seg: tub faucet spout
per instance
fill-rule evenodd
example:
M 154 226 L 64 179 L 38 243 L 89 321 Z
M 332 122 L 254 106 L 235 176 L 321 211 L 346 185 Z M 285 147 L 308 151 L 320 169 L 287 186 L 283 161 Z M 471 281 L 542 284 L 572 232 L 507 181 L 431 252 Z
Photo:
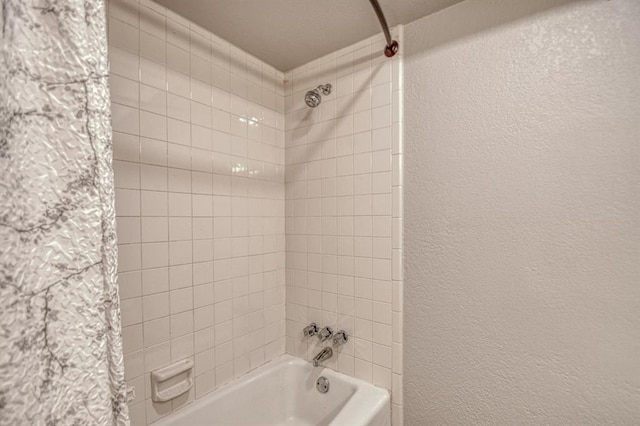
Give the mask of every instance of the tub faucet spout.
M 333 350 L 329 347 L 324 347 L 313 359 L 313 363 L 314 367 L 318 367 L 320 363 L 332 357 L 333 353 Z

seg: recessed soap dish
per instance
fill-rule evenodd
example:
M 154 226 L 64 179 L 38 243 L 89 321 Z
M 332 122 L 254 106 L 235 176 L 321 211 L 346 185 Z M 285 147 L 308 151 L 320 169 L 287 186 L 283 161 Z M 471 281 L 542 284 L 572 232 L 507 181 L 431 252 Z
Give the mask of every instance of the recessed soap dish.
M 193 368 L 194 362 L 190 359 L 184 359 L 151 372 L 152 401 L 157 402 L 165 402 L 175 398 L 189 391 L 193 386 Z M 184 373 L 186 373 L 186 377 L 182 380 L 172 384 L 161 390 L 161 384 Z

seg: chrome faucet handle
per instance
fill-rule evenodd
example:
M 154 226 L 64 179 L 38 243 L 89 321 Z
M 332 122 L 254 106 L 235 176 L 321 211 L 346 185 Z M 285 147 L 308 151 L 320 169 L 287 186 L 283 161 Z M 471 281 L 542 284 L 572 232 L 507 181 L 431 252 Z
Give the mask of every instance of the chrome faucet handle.
M 303 329 L 303 334 L 305 337 L 309 337 L 318 334 L 318 327 L 316 323 L 312 322 L 311 324 Z
M 333 345 L 338 346 L 345 344 L 348 340 L 348 335 L 344 330 L 340 330 L 334 335 L 333 340 Z
M 322 343 L 333 336 L 333 330 L 329 327 L 327 326 L 325 327 L 319 331 L 318 336 L 318 337 Z

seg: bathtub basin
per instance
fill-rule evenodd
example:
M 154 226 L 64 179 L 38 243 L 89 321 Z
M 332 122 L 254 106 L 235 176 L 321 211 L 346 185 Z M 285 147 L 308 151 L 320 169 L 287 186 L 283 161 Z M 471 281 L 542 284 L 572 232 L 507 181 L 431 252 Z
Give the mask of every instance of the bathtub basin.
M 154 423 L 154 426 L 243 425 L 350 426 L 390 426 L 390 397 L 387 391 L 362 381 L 323 367 L 313 367 L 310 363 L 289 355 L 282 355 L 276 359 L 228 384 L 223 386 L 186 407 Z M 322 375 L 330 381 L 330 390 L 323 394 L 316 389 L 316 380 Z

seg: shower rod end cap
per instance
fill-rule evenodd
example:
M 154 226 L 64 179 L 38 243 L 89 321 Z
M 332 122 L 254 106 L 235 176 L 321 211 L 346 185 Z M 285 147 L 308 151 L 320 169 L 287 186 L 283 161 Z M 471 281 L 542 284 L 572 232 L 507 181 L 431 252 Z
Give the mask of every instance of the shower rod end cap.
M 391 44 L 386 46 L 384 50 L 384 53 L 386 57 L 392 57 L 397 53 L 399 49 L 399 45 L 397 41 L 393 40 Z

